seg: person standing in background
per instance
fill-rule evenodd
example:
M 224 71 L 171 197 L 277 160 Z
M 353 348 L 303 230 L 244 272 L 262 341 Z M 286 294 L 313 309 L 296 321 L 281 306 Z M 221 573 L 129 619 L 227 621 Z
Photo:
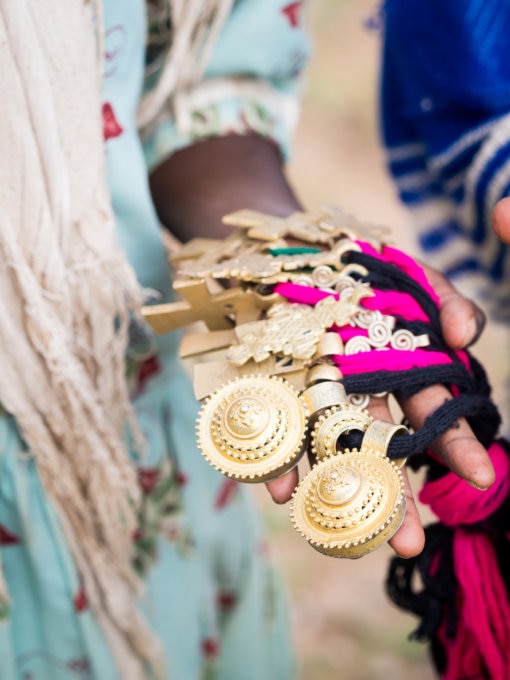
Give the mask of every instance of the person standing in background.
M 385 0 L 382 14 L 383 36 L 381 95 L 382 134 L 387 153 L 388 165 L 401 199 L 409 208 L 427 261 L 476 296 L 492 320 L 498 319 L 508 327 L 510 320 L 510 208 L 510 6 L 501 0 L 472 0 L 462 3 L 409 0 Z M 481 494 L 452 479 L 444 469 L 427 475 L 420 498 L 440 520 L 426 530 L 427 540 L 423 554 L 407 564 L 394 558 L 388 580 L 388 591 L 395 603 L 421 618 L 413 637 L 430 642 L 435 667 L 443 679 L 478 678 L 488 680 L 506 680 L 510 673 L 510 620 L 509 547 L 510 449 L 507 439 L 500 439 L 492 455 L 496 471 L 495 484 Z M 506 394 L 499 405 L 508 427 L 510 410 L 510 357 L 508 345 L 506 359 L 498 370 L 506 374 Z
M 510 248 L 496 237 L 491 227 L 491 214 L 497 203 L 510 193 L 510 70 L 508 58 L 509 49 L 510 8 L 504 1 L 472 2 L 463 5 L 397 0 L 389 0 L 383 4 L 384 42 L 382 60 L 381 107 L 383 141 L 387 151 L 388 165 L 401 199 L 411 212 L 413 224 L 417 229 L 420 245 L 428 261 L 470 295 L 476 297 L 490 317 L 507 325 L 510 320 Z M 508 375 L 506 404 L 501 405 L 507 418 L 510 401 L 510 384 Z M 510 362 L 501 369 L 508 373 Z

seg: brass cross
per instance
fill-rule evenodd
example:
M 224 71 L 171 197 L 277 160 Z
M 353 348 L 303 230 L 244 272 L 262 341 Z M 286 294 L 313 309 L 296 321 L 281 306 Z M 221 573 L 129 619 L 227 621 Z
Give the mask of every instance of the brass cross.
M 289 237 L 295 238 L 310 243 L 329 243 L 331 236 L 331 229 L 323 229 L 320 225 L 320 220 L 326 216 L 322 211 L 310 212 L 296 212 L 285 218 L 266 214 L 251 210 L 240 210 L 223 217 L 223 222 L 228 225 L 247 229 L 247 236 L 256 240 L 269 241 L 275 241 Z
M 231 328 L 235 325 L 235 319 L 242 317 L 244 319 L 251 316 L 258 316 L 259 311 L 267 308 L 277 300 L 282 298 L 275 294 L 263 296 L 250 289 L 244 289 L 240 287 L 229 289 L 216 294 L 211 294 L 204 280 L 175 281 L 174 289 L 184 297 L 184 301 L 151 306 L 145 306 L 142 310 L 143 316 L 157 334 L 162 334 L 191 324 L 197 321 L 204 321 L 210 330 L 219 330 Z
M 327 206 L 323 208 L 323 213 L 322 224 L 324 229 L 331 229 L 333 237 L 344 236 L 352 240 L 359 240 L 368 242 L 379 251 L 384 242 L 388 242 L 387 239 L 391 232 L 389 228 L 360 221 L 339 208 Z

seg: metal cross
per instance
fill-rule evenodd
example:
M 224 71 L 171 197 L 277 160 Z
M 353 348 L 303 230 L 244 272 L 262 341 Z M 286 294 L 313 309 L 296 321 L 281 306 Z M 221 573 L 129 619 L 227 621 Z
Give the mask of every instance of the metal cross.
M 204 321 L 210 330 L 219 330 L 233 328 L 236 320 L 249 318 L 251 316 L 258 316 L 258 312 L 271 306 L 276 300 L 281 299 L 278 295 L 274 294 L 263 296 L 250 289 L 244 289 L 240 287 L 229 289 L 216 294 L 211 294 L 204 280 L 175 281 L 174 289 L 184 297 L 184 301 L 144 307 L 142 312 L 146 320 L 157 334 L 162 334 L 191 324 L 197 321 Z

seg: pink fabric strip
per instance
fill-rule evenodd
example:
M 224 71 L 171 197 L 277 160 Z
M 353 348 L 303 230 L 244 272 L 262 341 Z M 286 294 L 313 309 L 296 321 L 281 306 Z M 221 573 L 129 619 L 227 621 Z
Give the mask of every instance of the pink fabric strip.
M 327 297 L 332 296 L 338 299 L 338 294 L 333 294 L 314 287 L 291 283 L 290 281 L 276 284 L 274 292 L 284 297 L 291 302 L 315 306 L 319 301 Z
M 452 363 L 452 359 L 445 354 L 431 351 L 416 350 L 412 352 L 387 349 L 394 355 L 387 354 L 383 357 L 372 352 L 363 354 L 374 354 L 370 358 L 364 357 L 360 360 L 359 355 L 350 355 L 336 360 L 343 373 L 349 375 L 365 370 L 381 370 L 380 362 L 384 360 L 384 370 L 403 370 Z M 361 304 L 367 309 L 378 310 L 387 315 L 398 315 L 407 320 L 428 321 L 427 315 L 409 294 L 375 290 L 374 296 L 362 299 Z M 288 282 L 276 284 L 275 292 L 292 302 L 314 306 L 320 301 L 332 295 L 337 300 L 340 295 L 312 287 Z M 407 269 L 421 284 L 426 283 L 423 272 L 417 266 L 418 271 L 414 271 L 411 258 L 401 254 Z M 366 337 L 366 332 L 360 329 L 354 330 L 349 326 L 337 329 L 344 342 L 356 335 Z M 469 362 L 465 352 L 459 351 L 456 356 L 469 368 Z M 399 261 L 399 250 L 389 249 L 393 264 Z M 367 244 L 360 243 L 371 255 L 378 256 L 377 252 Z M 427 282 L 426 289 L 431 288 Z M 437 301 L 437 296 L 433 297 Z
M 488 451 L 496 473 L 496 482 L 486 491 L 477 490 L 451 471 L 441 478 L 425 484 L 419 496 L 421 502 L 428 505 L 441 521 L 447 526 L 456 527 L 453 540 L 454 569 L 458 585 L 458 628 L 454 639 L 448 639 L 443 630 L 441 637 L 446 649 L 447 667 L 442 680 L 457 680 L 464 677 L 486 677 L 485 668 L 491 680 L 507 680 L 510 667 L 510 607 L 491 539 L 488 535 L 468 532 L 459 527 L 464 524 L 472 524 L 483 520 L 500 508 L 510 491 L 510 462 L 505 449 L 500 442 L 493 442 Z
M 429 506 L 436 516 L 446 525 L 450 527 L 479 522 L 489 516 L 499 508 L 510 491 L 510 464 L 508 456 L 500 443 L 496 441 L 489 447 L 488 452 L 495 470 L 496 479 L 494 483 L 489 489 L 482 491 L 474 488 L 452 471 L 435 481 L 429 482 L 424 485 L 419 495 L 420 501 Z
M 471 373 L 471 365 L 468 356 L 467 352 L 463 350 L 457 350 L 455 353 L 457 357 L 463 364 L 467 370 Z
M 374 296 L 369 298 L 365 298 L 361 301 L 361 305 L 365 308 L 371 310 L 378 310 L 387 315 L 398 316 L 409 321 L 419 321 L 428 322 L 429 320 L 422 308 L 410 294 L 405 293 L 382 291 L 374 289 Z
M 455 640 L 448 643 L 449 650 L 447 671 L 444 676 L 444 680 L 457 680 L 464 677 L 471 677 L 481 666 L 486 668 L 491 680 L 508 680 L 508 672 L 510 668 L 510 609 L 505 588 L 490 537 L 484 534 L 472 534 L 462 530 L 457 530 L 454 535 L 453 548 L 454 567 L 459 586 L 459 631 Z M 452 653 L 452 647 L 457 649 Z
M 440 352 L 417 349 L 413 351 L 403 350 L 383 349 L 349 355 L 335 355 L 333 359 L 344 375 L 352 375 L 366 372 L 379 371 L 400 371 L 452 363 L 450 357 Z
M 369 310 L 378 310 L 387 315 L 394 315 L 410 321 L 416 320 L 427 322 L 428 318 L 414 298 L 406 293 L 382 291 L 375 289 L 372 297 L 362 298 L 360 305 Z M 321 290 L 314 287 L 285 282 L 275 285 L 275 292 L 291 302 L 303 304 L 315 305 L 325 297 L 332 296 L 338 300 L 339 294 Z
M 356 241 L 363 252 L 376 258 L 394 265 L 403 271 L 416 281 L 432 297 L 439 309 L 439 298 L 429 282 L 422 267 L 419 266 L 415 260 L 401 251 L 390 246 L 384 246 L 381 253 L 374 249 L 369 243 L 362 241 Z

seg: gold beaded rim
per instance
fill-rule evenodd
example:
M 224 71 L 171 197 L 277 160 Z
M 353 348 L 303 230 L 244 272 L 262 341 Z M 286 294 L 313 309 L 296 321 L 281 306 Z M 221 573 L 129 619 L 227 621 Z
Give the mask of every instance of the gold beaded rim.
M 389 540 L 401 524 L 405 513 L 402 473 L 394 463 L 377 451 L 352 449 L 323 460 L 314 466 L 295 491 L 291 506 L 291 516 L 294 526 L 317 551 L 336 557 L 356 558 L 370 552 Z
M 248 482 L 266 481 L 282 474 L 293 467 L 306 450 L 307 416 L 305 405 L 291 385 L 281 378 L 256 375 L 251 375 L 234 379 L 220 388 L 207 399 L 200 411 L 197 426 L 198 445 L 206 459 L 217 469 L 229 477 Z

